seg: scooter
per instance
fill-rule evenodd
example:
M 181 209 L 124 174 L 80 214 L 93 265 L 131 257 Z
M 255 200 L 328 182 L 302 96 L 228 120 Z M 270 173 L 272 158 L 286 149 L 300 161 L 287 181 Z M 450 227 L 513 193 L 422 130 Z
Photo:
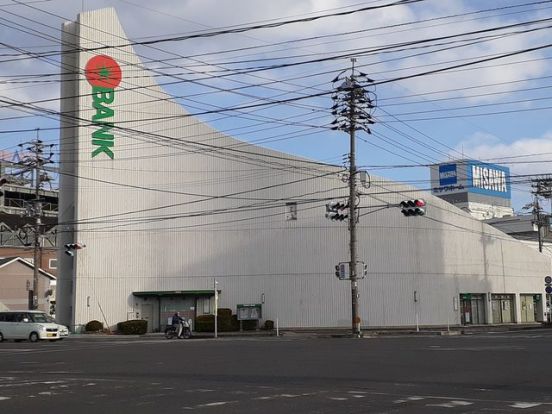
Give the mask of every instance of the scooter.
M 191 338 L 192 334 L 191 333 L 190 325 L 188 322 L 184 321 L 180 323 L 184 326 L 182 326 L 182 331 L 180 336 L 177 336 L 178 331 L 178 327 L 173 325 L 168 325 L 165 330 L 165 337 L 168 339 L 178 338 L 179 339 L 187 339 Z

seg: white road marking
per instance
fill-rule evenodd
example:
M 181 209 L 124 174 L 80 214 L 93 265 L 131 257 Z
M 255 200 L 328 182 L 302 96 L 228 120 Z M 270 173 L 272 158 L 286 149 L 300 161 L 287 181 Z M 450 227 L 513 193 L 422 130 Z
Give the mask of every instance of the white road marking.
M 10 388 L 24 386 L 30 386 L 42 384 L 46 384 L 50 385 L 53 384 L 62 384 L 66 382 L 64 381 L 25 381 L 23 382 L 7 384 L 0 384 L 0 388 Z
M 1 397 L 0 395 L 0 401 L 5 400 L 11 399 L 9 398 L 11 397 Z
M 207 407 L 220 406 L 235 403 L 238 401 L 221 401 L 219 402 L 208 403 L 199 405 L 195 406 L 197 407 Z
M 344 401 L 348 400 L 347 398 L 339 397 L 329 397 L 329 399 L 339 401 Z
M 525 409 L 527 408 L 531 408 L 542 405 L 542 403 L 535 403 L 521 402 L 517 402 L 514 404 L 510 405 L 510 407 L 517 408 Z
M 451 401 L 447 403 L 435 404 L 426 404 L 426 406 L 431 407 L 438 407 L 453 408 L 461 406 L 472 405 L 473 403 L 465 401 Z
M 190 389 L 185 391 L 190 393 L 203 392 L 201 393 L 209 392 L 213 392 L 216 390 L 208 389 Z

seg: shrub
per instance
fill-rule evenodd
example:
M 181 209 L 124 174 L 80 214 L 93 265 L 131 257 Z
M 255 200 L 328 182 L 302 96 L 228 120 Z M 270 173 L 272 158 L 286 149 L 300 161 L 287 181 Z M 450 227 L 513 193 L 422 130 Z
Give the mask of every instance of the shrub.
M 218 308 L 217 312 L 219 317 L 224 317 L 222 318 L 228 317 L 226 318 L 231 318 L 232 314 L 232 310 L 228 308 Z
M 240 325 L 240 323 L 238 319 L 237 320 L 237 315 L 232 315 L 231 321 L 232 327 L 232 331 L 239 331 Z
M 194 327 L 195 331 L 200 332 L 214 332 L 214 315 L 201 315 L 196 318 Z
M 130 320 L 126 321 L 117 323 L 117 328 L 120 333 L 126 335 L 144 335 L 147 331 L 147 320 Z
M 232 314 L 230 309 L 220 308 L 222 309 L 218 309 L 217 326 L 217 331 L 222 332 L 226 332 L 235 331 L 239 330 L 239 323 L 236 316 Z M 195 331 L 200 332 L 214 332 L 214 315 L 201 315 L 196 318 L 194 327 Z
M 251 330 L 256 330 L 257 328 L 257 321 L 255 320 L 243 320 L 243 325 L 242 323 L 243 329 L 244 331 Z
M 85 331 L 88 332 L 95 332 L 102 331 L 103 329 L 103 323 L 100 323 L 102 322 L 95 320 L 91 320 L 93 321 L 89 321 L 85 326 Z
M 266 320 L 264 323 L 263 328 L 265 330 L 273 330 L 274 328 L 274 321 L 270 320 Z
M 237 330 L 234 325 L 232 317 L 233 319 L 232 311 L 229 309 L 219 309 L 218 312 L 218 317 L 217 319 L 218 325 L 217 329 L 223 332 L 227 332 Z

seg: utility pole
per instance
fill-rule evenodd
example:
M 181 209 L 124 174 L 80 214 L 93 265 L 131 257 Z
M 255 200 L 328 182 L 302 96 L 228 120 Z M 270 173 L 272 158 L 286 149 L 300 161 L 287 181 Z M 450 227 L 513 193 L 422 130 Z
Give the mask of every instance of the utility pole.
M 542 228 L 548 224 L 548 217 L 542 215 L 542 208 L 539 201 L 539 197 L 542 197 L 546 199 L 552 199 L 552 178 L 549 176 L 540 176 L 531 180 L 532 193 L 534 196 L 534 202 L 529 204 L 523 208 L 531 208 L 534 216 L 533 224 L 537 224 L 539 253 L 540 251 L 542 254 L 543 246 L 543 239 Z
M 29 301 L 29 308 L 33 310 L 38 309 L 39 293 L 38 289 L 39 281 L 39 269 L 41 265 L 42 208 L 42 201 L 40 197 L 40 192 L 43 182 L 49 181 L 48 175 L 44 170 L 44 166 L 51 162 L 53 155 L 52 151 L 48 156 L 44 156 L 44 151 L 45 147 L 53 148 L 53 144 L 49 145 L 45 145 L 38 137 L 38 129 L 36 139 L 24 144 L 19 144 L 20 147 L 24 147 L 26 152 L 22 159 L 20 164 L 24 170 L 33 172 L 34 198 L 26 216 L 34 218 L 34 231 L 33 246 L 34 252 L 33 257 L 33 273 L 32 296 Z
M 338 75 L 332 82 L 336 83 L 342 81 L 340 85 L 336 87 L 332 97 L 334 104 L 332 108 L 332 113 L 336 118 L 332 123 L 332 130 L 340 130 L 348 133 L 350 150 L 349 157 L 349 175 L 348 179 L 349 189 L 348 201 L 349 215 L 349 270 L 351 285 L 352 329 L 352 334 L 358 337 L 362 336 L 359 306 L 359 299 L 357 265 L 359 261 L 357 255 L 357 231 L 356 227 L 358 219 L 357 210 L 359 198 L 357 188 L 356 141 L 356 131 L 363 131 L 370 133 L 369 125 L 374 123 L 371 114 L 374 108 L 372 96 L 375 96 L 366 89 L 374 82 L 363 73 L 355 70 L 356 58 L 351 58 L 350 76 L 341 77 L 346 71 Z

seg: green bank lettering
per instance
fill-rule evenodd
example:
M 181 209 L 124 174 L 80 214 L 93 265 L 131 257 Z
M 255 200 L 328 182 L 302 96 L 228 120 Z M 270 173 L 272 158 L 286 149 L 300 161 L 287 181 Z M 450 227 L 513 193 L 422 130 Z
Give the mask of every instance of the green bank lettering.
M 95 109 L 95 113 L 92 117 L 92 124 L 98 128 L 97 130 L 92 133 L 92 145 L 96 147 L 92 153 L 92 159 L 101 153 L 104 153 L 113 160 L 115 155 L 111 149 L 114 145 L 114 140 L 115 138 L 111 130 L 114 126 L 113 120 L 114 114 L 114 110 L 106 105 L 113 104 L 115 97 L 115 90 L 113 89 L 96 86 L 92 87 L 93 108 Z

